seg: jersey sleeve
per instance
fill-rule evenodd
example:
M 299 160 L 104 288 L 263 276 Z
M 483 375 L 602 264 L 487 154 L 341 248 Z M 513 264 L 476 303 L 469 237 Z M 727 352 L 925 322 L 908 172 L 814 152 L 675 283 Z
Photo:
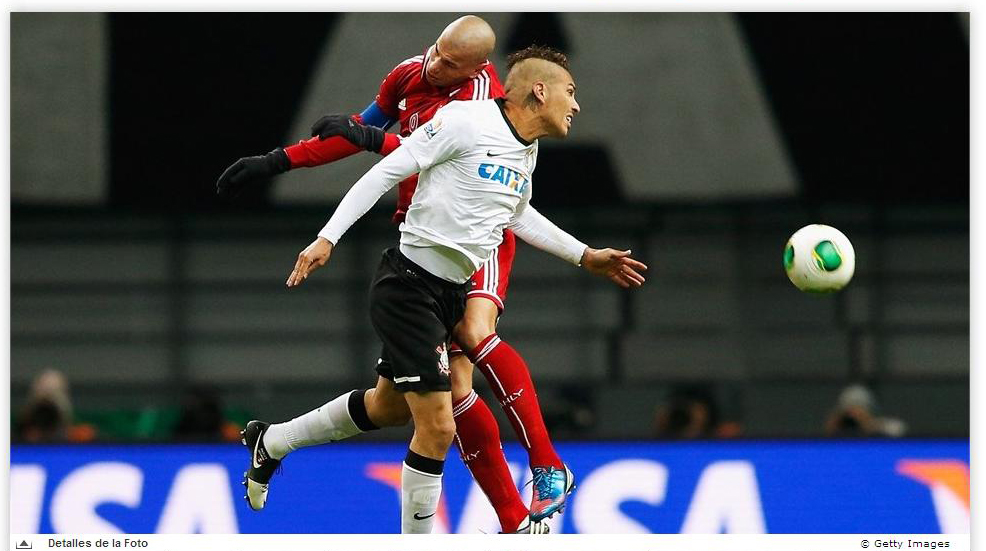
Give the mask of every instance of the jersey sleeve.
M 354 184 L 344 197 L 325 226 L 321 230 L 318 235 L 337 245 L 344 233 L 378 201 L 380 197 L 401 180 L 415 173 L 419 169 L 413 157 L 405 152 L 402 147 L 375 165 Z
M 508 226 L 516 235 L 529 244 L 539 249 L 554 255 L 576 265 L 579 265 L 587 245 L 558 227 L 529 204 L 529 195 L 527 195 L 516 215 Z
M 476 137 L 475 129 L 466 118 L 465 114 L 450 105 L 438 111 L 434 117 L 426 124 L 415 130 L 410 136 L 403 140 L 400 149 L 407 150 L 423 170 L 463 154 L 473 148 Z
M 322 140 L 316 136 L 284 148 L 287 155 L 291 162 L 291 168 L 310 167 L 318 166 L 336 161 L 364 150 L 339 136 L 332 137 Z
M 398 104 L 401 97 L 401 82 L 411 64 L 405 61 L 394 68 L 382 81 L 375 100 L 376 104 L 386 117 L 392 120 L 397 120 L 399 116 Z
M 377 127 L 386 130 L 396 122 L 397 120 L 384 113 L 377 103 L 373 100 L 359 116 L 363 124 Z

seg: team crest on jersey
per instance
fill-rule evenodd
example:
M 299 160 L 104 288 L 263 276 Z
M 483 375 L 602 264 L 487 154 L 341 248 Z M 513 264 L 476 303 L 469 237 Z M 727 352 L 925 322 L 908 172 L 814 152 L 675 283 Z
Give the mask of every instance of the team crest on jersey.
M 442 119 L 434 119 L 424 127 L 424 131 L 429 139 L 433 138 L 442 128 Z
M 417 112 L 410 117 L 408 124 L 409 131 L 412 132 L 417 128 L 419 117 Z M 429 134 L 429 139 L 431 136 Z
M 407 109 L 406 108 L 406 98 L 402 98 L 399 102 L 398 105 L 398 109 L 402 111 Z
M 437 365 L 439 373 L 446 376 L 450 376 L 450 370 L 448 354 L 446 345 L 443 343 L 436 347 L 436 353 L 438 356 L 438 360 Z

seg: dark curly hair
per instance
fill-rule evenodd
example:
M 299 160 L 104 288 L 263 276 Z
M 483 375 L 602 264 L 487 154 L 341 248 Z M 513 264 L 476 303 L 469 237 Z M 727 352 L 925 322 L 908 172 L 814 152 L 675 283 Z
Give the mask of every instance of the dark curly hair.
M 507 58 L 507 71 L 509 72 L 512 67 L 523 60 L 530 59 L 542 59 L 558 65 L 566 70 L 569 70 L 568 59 L 564 53 L 547 46 L 536 45 L 532 45 L 528 47 L 510 54 Z

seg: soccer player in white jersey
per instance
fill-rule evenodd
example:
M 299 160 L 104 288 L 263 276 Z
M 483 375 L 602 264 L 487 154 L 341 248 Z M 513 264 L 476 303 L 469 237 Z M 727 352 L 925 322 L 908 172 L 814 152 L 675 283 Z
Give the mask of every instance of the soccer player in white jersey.
M 413 418 L 415 429 L 404 463 L 401 488 L 401 528 L 404 533 L 430 533 L 440 496 L 444 460 L 455 433 L 447 350 L 454 328 L 462 319 L 468 280 L 498 246 L 507 227 L 528 243 L 626 287 L 642 285 L 645 265 L 631 258 L 630 251 L 590 248 L 550 222 L 530 205 L 539 137 L 565 137 L 579 108 L 575 98 L 575 85 L 560 53 L 547 48 L 532 47 L 516 58 L 506 81 L 506 99 L 453 103 L 441 109 L 430 123 L 413 132 L 398 149 L 372 168 L 351 188 L 315 241 L 300 253 L 286 284 L 291 288 L 302 283 L 313 271 L 325 265 L 345 231 L 388 190 L 412 173 L 420 173 L 418 186 L 403 224 L 399 247 L 386 250 L 370 293 L 371 323 L 383 343 L 377 386 L 355 400 L 350 392 L 309 413 L 311 426 L 301 423 L 297 430 L 315 430 L 339 440 L 372 428 L 402 424 Z M 254 467 L 273 470 L 277 464 L 263 449 L 273 444 L 264 438 L 255 441 Z M 268 487 L 248 479 L 248 493 L 264 498 Z

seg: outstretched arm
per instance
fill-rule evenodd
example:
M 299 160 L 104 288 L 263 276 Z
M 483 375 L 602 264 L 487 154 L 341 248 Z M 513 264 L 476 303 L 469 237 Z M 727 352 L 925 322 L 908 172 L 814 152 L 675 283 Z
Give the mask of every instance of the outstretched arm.
M 395 134 L 384 134 L 385 130 L 392 126 L 397 121 L 384 112 L 374 100 L 362 113 L 355 115 L 336 114 L 323 116 L 312 125 L 311 132 L 313 137 L 286 148 L 285 151 L 291 162 L 291 168 L 319 166 L 344 158 L 363 150 L 369 150 L 386 155 L 399 145 L 399 137 Z M 378 130 L 383 140 L 380 144 L 362 143 L 342 133 L 341 122 L 350 122 L 366 127 L 365 133 L 368 137 L 371 130 Z
M 647 270 L 646 265 L 630 257 L 631 251 L 621 251 L 613 249 L 592 249 L 554 224 L 529 204 L 525 204 L 509 226 L 521 239 L 535 247 L 582 267 L 591 273 L 605 277 L 624 288 L 642 285 L 646 279 L 638 272 Z
M 300 254 L 294 268 L 287 281 L 289 288 L 298 285 L 313 271 L 326 263 L 333 248 L 344 233 L 359 218 L 388 190 L 407 177 L 464 153 L 474 146 L 476 131 L 463 114 L 453 109 L 445 114 L 441 110 L 427 126 L 418 129 L 404 141 L 404 145 L 370 169 L 348 192 L 314 242 Z
M 277 148 L 265 155 L 240 158 L 223 172 L 216 184 L 218 195 L 226 197 L 234 197 L 240 194 L 244 188 L 251 184 L 296 168 L 317 166 L 330 163 L 350 156 L 367 148 L 354 143 L 337 133 L 332 135 L 339 137 L 319 136 L 319 126 L 327 117 L 323 117 L 312 128 L 312 138 L 284 148 Z M 383 135 L 383 129 L 389 128 L 395 121 L 384 114 L 374 100 L 361 114 L 339 116 L 370 128 L 378 128 L 383 140 L 375 150 L 385 155 L 400 145 L 399 136 L 392 134 Z

